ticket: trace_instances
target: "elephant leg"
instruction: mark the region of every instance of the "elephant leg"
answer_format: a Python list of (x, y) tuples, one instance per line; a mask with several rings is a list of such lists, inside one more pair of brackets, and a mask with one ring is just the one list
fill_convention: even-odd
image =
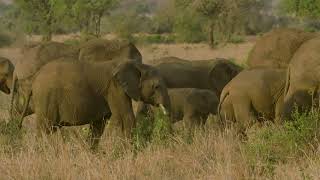
[(221, 106), (219, 110), (219, 123), (222, 129), (223, 129), (229, 126), (235, 121), (235, 117), (233, 105), (232, 98), (231, 99), (229, 95), (228, 97), (225, 98), (223, 102), (221, 102), (220, 106)]
[(96, 121), (92, 121), (90, 124), (90, 128), (91, 132), (89, 140), (91, 148), (91, 149), (95, 150), (97, 147), (99, 143), (101, 137), (104, 131), (106, 123), (106, 119), (103, 118)]
[(282, 94), (276, 103), (275, 106), (275, 112), (274, 119), (275, 117), (274, 121), (275, 123), (280, 125), (281, 124), (283, 123), (282, 118), (283, 107), (284, 103), (283, 100), (283, 96)]
[(132, 129), (135, 127), (135, 119), (132, 106), (131, 99), (127, 95), (120, 85), (119, 85), (113, 81), (110, 86), (108, 92), (107, 97), (107, 101), (109, 105), (112, 115), (111, 119), (108, 125), (108, 134), (110, 134), (113, 136), (117, 136), (121, 138), (130, 138)]
[(251, 108), (253, 107), (249, 98), (245, 96), (240, 96), (236, 98), (235, 98), (233, 102), (235, 103), (233, 104), (236, 121), (236, 130), (240, 135), (244, 135), (244, 137), (246, 136), (246, 132), (247, 128), (251, 126), (254, 122), (257, 122), (256, 118), (253, 113)]
[(47, 94), (43, 97), (42, 94), (35, 94), (35, 96), (33, 97), (36, 116), (37, 128), (38, 135), (41, 136), (43, 132), (44, 133), (47, 134), (51, 134), (55, 132), (59, 127), (60, 117), (59, 106), (57, 102), (54, 100), (56, 100), (53, 95)]

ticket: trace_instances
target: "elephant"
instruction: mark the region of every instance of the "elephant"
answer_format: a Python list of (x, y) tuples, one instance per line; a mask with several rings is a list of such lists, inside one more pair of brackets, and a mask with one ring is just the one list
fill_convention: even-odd
[(257, 42), (250, 53), (248, 59), (247, 63), (250, 68), (258, 67), (281, 68), (287, 68), (294, 54), (302, 44), (311, 39), (316, 37), (316, 33), (311, 33), (302, 31), (297, 29), (289, 28), (276, 28), (262, 36)]
[(228, 60), (219, 58), (210, 60), (201, 60), (191, 61), (185, 60), (175, 57), (166, 57), (158, 60), (159, 63), (155, 65), (155, 67), (163, 77), (166, 83), (168, 88), (189, 88), (208, 89), (214, 91), (219, 98), (221, 92), (225, 85), (239, 73), (243, 68), (235, 64)]
[(297, 107), (298, 112), (307, 111), (312, 107), (313, 103), (317, 104), (318, 95), (319, 95), (320, 76), (319, 72), (320, 64), (320, 51), (319, 53), (320, 45), (320, 37), (317, 37), (306, 42), (300, 47), (293, 57), (291, 61), (287, 70), (286, 84), (285, 91), (284, 102), (283, 119), (287, 120), (291, 120), (293, 118), (291, 116), (295, 107)]
[[(158, 71), (163, 78), (166, 84), (169, 89), (174, 88), (187, 88), (206, 89), (214, 92), (218, 98), (220, 96), (221, 92), (225, 85), (239, 73), (243, 68), (235, 64), (228, 60), (219, 58), (210, 60), (201, 60), (193, 61), (185, 60), (175, 57), (165, 57), (154, 62), (158, 62), (154, 66)], [(151, 109), (150, 105), (146, 105), (141, 102), (138, 103), (137, 114), (140, 115), (147, 115), (148, 110)]]
[(113, 60), (123, 60), (130, 59), (137, 62), (142, 63), (142, 58), (141, 54), (134, 44), (128, 41), (124, 40), (112, 40), (96, 39), (92, 39), (85, 43), (80, 46), (79, 59), (81, 61), (93, 61), (95, 62)]
[[(44, 65), (37, 74), (32, 84), (32, 97), (35, 113), (37, 117), (38, 132), (50, 133), (63, 126), (73, 126), (89, 124), (92, 132), (90, 140), (92, 147), (96, 147), (105, 128), (106, 119), (111, 118), (108, 124), (108, 132), (112, 135), (123, 138), (130, 138), (132, 129), (135, 125), (135, 119), (132, 108), (131, 99), (148, 103), (162, 108), (166, 113), (170, 114), (170, 101), (165, 83), (162, 78), (155, 69), (150, 66), (141, 64), (133, 61), (126, 61), (120, 64), (116, 61), (98, 62), (78, 62), (62, 58)], [(108, 118), (103, 118), (107, 112)]]
[[(55, 42), (44, 42), (40, 43), (32, 43), (31, 45), (27, 46), (22, 49), (23, 55), (23, 59), (18, 60), (15, 67), (11, 80), (13, 81), (11, 97), (11, 104), (10, 111), (11, 119), (18, 119), (21, 114), (29, 115), (34, 113), (31, 105), (25, 108), (24, 109), (26, 103), (30, 100), (31, 90), (31, 85), (33, 81), (35, 75), (43, 65), (57, 58), (64, 57), (71, 57), (68, 59), (76, 59), (78, 56), (78, 49), (63, 43)], [(33, 105), (32, 102), (27, 104)]]
[(253, 69), (245, 70), (240, 73), (225, 86), (220, 97), (220, 102), (218, 108), (218, 114), (222, 127), (235, 123), (237, 133), (245, 135), (246, 129), (256, 122), (260, 122), (266, 120), (273, 120), (277, 123), (281, 123), (281, 115), (283, 107), (283, 100), (285, 84), (285, 75), (286, 71), (282, 69), (264, 68), (255, 68)]
[(14, 66), (10, 60), (6, 58), (2, 57), (0, 57), (0, 91), (1, 91), (6, 94), (10, 94), (10, 89), (12, 86), (12, 77), (14, 69)]
[[(188, 88), (172, 88), (167, 90), (170, 98), (171, 106), (171, 113), (172, 123), (175, 123), (179, 121), (183, 120), (187, 131), (190, 132), (195, 128), (205, 124), (209, 114), (216, 115), (217, 109), (219, 102), (219, 100), (215, 93), (209, 90), (204, 89)], [(149, 111), (149, 113), (154, 111), (152, 109), (144, 109)], [(141, 113), (147, 113), (140, 110), (137, 110)], [(138, 117), (143, 114), (137, 114)], [(143, 107), (137, 107), (140, 108), (145, 108)]]
[[(53, 42), (33, 43), (23, 48), (24, 58), (17, 62), (13, 80), (13, 91), (11, 99), (11, 107), (10, 109), (11, 119), (18, 119), (22, 120), (21, 113), (26, 116), (34, 113), (32, 100), (31, 97), (31, 86), (36, 74), (42, 66), (58, 58), (65, 57), (71, 57), (64, 60), (95, 62), (115, 60), (119, 61), (120, 64), (122, 60), (138, 61), (137, 62), (141, 63), (142, 59), (141, 55), (137, 48), (131, 43), (124, 41), (111, 41), (99, 39), (88, 41), (88, 42), (79, 47), (76, 47), (57, 42)], [(30, 104), (27, 108), (24, 104)], [(129, 57), (127, 58), (120, 58), (122, 57)]]

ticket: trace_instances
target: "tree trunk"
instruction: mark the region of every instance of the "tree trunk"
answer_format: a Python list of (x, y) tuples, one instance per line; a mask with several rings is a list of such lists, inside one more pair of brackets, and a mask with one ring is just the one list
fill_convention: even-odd
[(214, 23), (212, 22), (210, 23), (209, 32), (209, 45), (212, 47), (210, 48), (214, 48), (215, 44), (214, 39)]
[(52, 40), (53, 28), (53, 16), (52, 12), (53, 13), (49, 2), (47, 0), (43, 5), (44, 9), (45, 7), (45, 13), (46, 11), (45, 16), (46, 16), (44, 20), (45, 20), (44, 24), (42, 25), (45, 27), (42, 27), (43, 33), (42, 41), (50, 41)]
[(95, 25), (95, 35), (96, 37), (100, 37), (101, 35), (101, 21), (103, 14), (104, 13), (99, 12), (101, 13), (97, 13), (94, 19)]

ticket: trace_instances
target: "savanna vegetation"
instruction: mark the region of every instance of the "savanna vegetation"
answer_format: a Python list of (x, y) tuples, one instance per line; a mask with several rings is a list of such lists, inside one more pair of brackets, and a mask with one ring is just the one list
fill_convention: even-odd
[[(40, 138), (36, 137), (34, 129), (27, 125), (20, 129), (17, 121), (10, 121), (6, 114), (8, 102), (7, 97), (1, 97), (0, 138), (0, 179), (320, 179), (320, 126), (319, 122), (320, 114), (319, 108), (315, 107), (309, 112), (294, 112), (291, 120), (280, 125), (269, 122), (261, 122), (248, 129), (247, 139), (241, 139), (233, 128), (221, 131), (215, 116), (211, 116), (205, 126), (196, 130), (193, 136), (184, 133), (179, 124), (172, 126), (167, 116), (157, 110), (153, 117), (139, 117), (138, 122), (132, 133), (132, 139), (125, 141), (103, 135), (98, 150), (92, 151), (86, 143), (89, 132), (88, 126), (63, 128), (53, 135), (44, 135)], [(242, 44), (251, 36), (258, 36), (276, 27), (294, 27), (316, 33), (320, 28), (320, 2), (316, 0), (123, 0), (13, 0), (0, 2), (0, 46), (5, 47), (26, 42), (36, 36), (43, 41), (49, 41), (58, 35), (65, 35), (69, 37), (65, 42), (74, 45), (98, 37), (114, 36), (143, 44), (163, 44), (168, 47), (162, 55), (170, 55), (171, 44), (190, 43), (204, 43), (210, 47), (218, 48), (227, 44)], [(194, 47), (185, 45), (184, 51), (197, 51)], [(235, 50), (238, 46), (222, 51), (225, 54)], [(160, 51), (159, 47), (150, 46), (153, 53)], [(203, 45), (198, 52), (202, 53)]]

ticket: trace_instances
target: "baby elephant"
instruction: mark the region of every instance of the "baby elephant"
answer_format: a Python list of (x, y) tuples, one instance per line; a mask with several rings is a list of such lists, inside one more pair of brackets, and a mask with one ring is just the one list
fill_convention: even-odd
[(216, 114), (217, 107), (219, 103), (219, 99), (218, 98), (213, 91), (203, 89), (187, 88), (179, 88), (175, 89), (170, 89), (168, 91), (171, 103), (171, 109), (173, 121), (176, 122), (180, 120), (183, 120), (187, 129), (193, 128), (197, 126), (205, 124), (209, 114)]
[[(168, 93), (170, 98), (171, 106), (171, 116), (173, 123), (183, 120), (184, 123), (187, 130), (189, 131), (193, 129), (198, 126), (205, 124), (209, 114), (216, 114), (217, 108), (219, 103), (219, 99), (213, 91), (203, 89), (189, 88), (171, 88), (173, 89), (168, 89)], [(146, 112), (146, 105), (142, 105), (145, 107), (140, 106), (138, 112), (139, 113)]]
[(220, 102), (218, 110), (219, 118), (224, 126), (228, 122), (236, 122), (237, 132), (245, 135), (245, 130), (251, 125), (258, 120), (279, 120), (283, 105), (283, 95), (285, 83), (285, 70), (279, 69), (260, 68), (258, 69), (254, 69), (243, 71), (227, 84), (223, 90), (220, 98)]

